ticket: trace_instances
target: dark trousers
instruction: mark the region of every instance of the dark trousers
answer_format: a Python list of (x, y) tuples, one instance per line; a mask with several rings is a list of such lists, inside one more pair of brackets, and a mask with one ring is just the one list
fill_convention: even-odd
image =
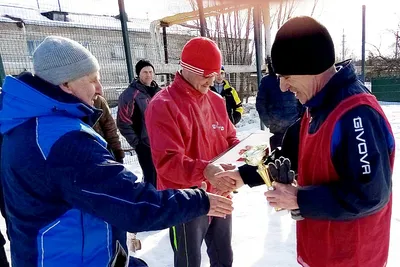
[(4, 247), (3, 245), (1, 248), (0, 246), (0, 267), (8, 267), (10, 266), (8, 261), (7, 258)]
[(275, 150), (277, 147), (281, 147), (283, 138), (284, 137), (284, 133), (273, 133), (273, 136), (270, 137), (270, 145), (271, 151)]
[(143, 180), (148, 183), (151, 183), (156, 189), (156, 181), (157, 177), (156, 170), (153, 163), (150, 147), (147, 146), (143, 144), (138, 144), (135, 150), (137, 154), (139, 163), (141, 167), (143, 174)]
[(232, 217), (227, 215), (226, 219), (214, 217), (210, 217), (206, 216), (201, 216), (187, 223), (170, 228), (170, 240), (174, 253), (174, 267), (201, 267), (201, 246), (204, 239), (207, 246), (207, 252), (210, 259), (210, 267), (231, 267), (233, 262), (233, 253), (231, 244), (232, 232)]

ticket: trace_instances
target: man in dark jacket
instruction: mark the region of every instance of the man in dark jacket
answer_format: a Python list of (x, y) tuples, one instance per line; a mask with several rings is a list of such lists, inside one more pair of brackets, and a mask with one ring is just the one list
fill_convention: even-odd
[(63, 37), (49, 36), (41, 43), (32, 55), (35, 74), (25, 73), (16, 78), (7, 75), (3, 88), (0, 115), (0, 131), (3, 136), (1, 176), (8, 219), (12, 263), (13, 267), (56, 266), (102, 266), (117, 267), (121, 266), (138, 267), (146, 266), (128, 255), (126, 243), (126, 232), (136, 232), (162, 229), (191, 220), (207, 213), (222, 217), (231, 213), (231, 201), (222, 197), (206, 193), (201, 189), (190, 189), (157, 191), (152, 185), (145, 183), (136, 183), (137, 177), (118, 163), (106, 148), (108, 143), (92, 129), (92, 125), (99, 118), (100, 112), (92, 107), (97, 94), (102, 94), (102, 87), (99, 78), (99, 65), (96, 58), (79, 43)]
[(220, 95), (224, 98), (229, 119), (235, 125), (240, 121), (244, 110), (242, 106), (242, 103), (235, 88), (231, 86), (229, 82), (225, 78), (225, 69), (222, 65), (220, 73), (216, 75), (214, 85), (210, 87), (212, 91)]
[(279, 85), (279, 80), (273, 69), (270, 57), (267, 57), (268, 74), (262, 78), (259, 88), (256, 100), (256, 108), (262, 121), (273, 135), (270, 139), (270, 143), (271, 151), (282, 145), (281, 144), (284, 134), (289, 126), (295, 122), (300, 116), (302, 106), (292, 92), (281, 92)]
[(121, 133), (130, 145), (136, 152), (141, 168), (142, 168), (144, 181), (150, 183), (155, 187), (156, 187), (157, 174), (152, 159), (148, 135), (144, 119), (145, 112), (151, 99), (160, 89), (158, 85), (154, 80), (154, 74), (155, 74), (153, 65), (148, 60), (140, 60), (135, 67), (137, 77), (121, 95), (120, 95), (118, 103), (117, 125)]
[(124, 158), (125, 154), (121, 147), (121, 143), (119, 137), (116, 124), (111, 114), (111, 112), (106, 99), (99, 95), (94, 99), (94, 107), (101, 110), (103, 112), (100, 118), (97, 122), (92, 128), (99, 134), (107, 141), (108, 145), (107, 147), (114, 156), (117, 162), (122, 163)]
[[(281, 155), (298, 162), (298, 187), (290, 183), (282, 183), (288, 176), (288, 167), (280, 168), (274, 190), (265, 193), (271, 206), (295, 211), (305, 219), (297, 221), (297, 260), (302, 266), (317, 267), (367, 267), (386, 266), (388, 257), (392, 200), (392, 179), (395, 151), (395, 140), (389, 123), (377, 100), (357, 78), (354, 67), (349, 60), (334, 66), (335, 55), (333, 42), (326, 28), (310, 17), (297, 17), (288, 21), (279, 29), (272, 47), (272, 60), (274, 68), (281, 77), (281, 91), (290, 90), (308, 109), (299, 121), (289, 128), (283, 142), (284, 151), (288, 149), (295, 152)], [(263, 182), (254, 167), (245, 165), (238, 170), (219, 174), (222, 178), (230, 174), (240, 185), (242, 177), (245, 183), (253, 186)], [(293, 144), (288, 148), (285, 141), (289, 136)]]

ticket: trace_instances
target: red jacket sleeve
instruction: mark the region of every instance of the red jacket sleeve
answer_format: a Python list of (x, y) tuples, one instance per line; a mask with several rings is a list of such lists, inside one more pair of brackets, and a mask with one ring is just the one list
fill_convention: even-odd
[[(148, 132), (153, 160), (157, 173), (160, 178), (169, 180), (174, 183), (189, 186), (200, 186), (205, 179), (203, 172), (209, 161), (200, 159), (194, 159), (185, 155), (185, 148), (180, 126), (176, 118), (179, 115), (171, 110), (165, 105), (161, 105), (160, 101), (151, 101), (146, 111), (145, 116), (146, 125)], [(167, 133), (160, 138), (159, 139), (160, 133)]]

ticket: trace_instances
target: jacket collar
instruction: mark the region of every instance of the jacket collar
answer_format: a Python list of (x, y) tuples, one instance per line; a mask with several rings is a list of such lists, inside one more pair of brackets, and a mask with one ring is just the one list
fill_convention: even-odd
[(322, 108), (327, 107), (333, 104), (332, 101), (339, 90), (356, 81), (357, 77), (355, 71), (355, 69), (350, 59), (335, 65), (337, 72), (328, 82), (314, 97), (307, 101), (304, 105), (310, 110), (311, 116), (316, 112)]
[(91, 126), (95, 123), (102, 114), (101, 110), (96, 109), (84, 103), (74, 96), (66, 93), (59, 87), (51, 84), (28, 72), (26, 72), (15, 78), (11, 76), (6, 77), (0, 100), (0, 117), (1, 133), (4, 133), (32, 118), (48, 116), (65, 116), (78, 118), (85, 122)]
[(145, 86), (147, 85), (142, 84), (138, 78), (135, 78), (130, 85), (131, 87), (135, 88), (144, 93), (147, 93), (148, 95), (148, 90), (154, 90), (156, 92), (160, 91), (161, 89), (156, 82), (157, 81), (152, 81), (151, 85), (149, 86)]
[(175, 78), (173, 82), (173, 84), (176, 88), (176, 89), (180, 94), (184, 94), (197, 99), (204, 97), (207, 94), (203, 94), (197, 90), (193, 88), (191, 84), (185, 80), (179, 71), (178, 71), (175, 76)]

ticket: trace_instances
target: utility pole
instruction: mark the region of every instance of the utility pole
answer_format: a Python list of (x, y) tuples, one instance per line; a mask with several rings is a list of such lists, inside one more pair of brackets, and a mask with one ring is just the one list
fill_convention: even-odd
[(362, 7), (362, 55), (361, 62), (362, 60), (361, 71), (361, 80), (364, 84), (365, 80), (365, 29), (366, 25), (365, 24), (366, 11), (366, 7), (364, 4)]
[(398, 53), (399, 41), (399, 35), (397, 30), (396, 35), (395, 50), (395, 59), (399, 58), (398, 57)]
[(342, 43), (342, 61), (346, 60), (345, 59), (345, 37), (344, 30), (343, 28)]
[(59, 11), (62, 12), (61, 7), (60, 0), (58, 0)]

